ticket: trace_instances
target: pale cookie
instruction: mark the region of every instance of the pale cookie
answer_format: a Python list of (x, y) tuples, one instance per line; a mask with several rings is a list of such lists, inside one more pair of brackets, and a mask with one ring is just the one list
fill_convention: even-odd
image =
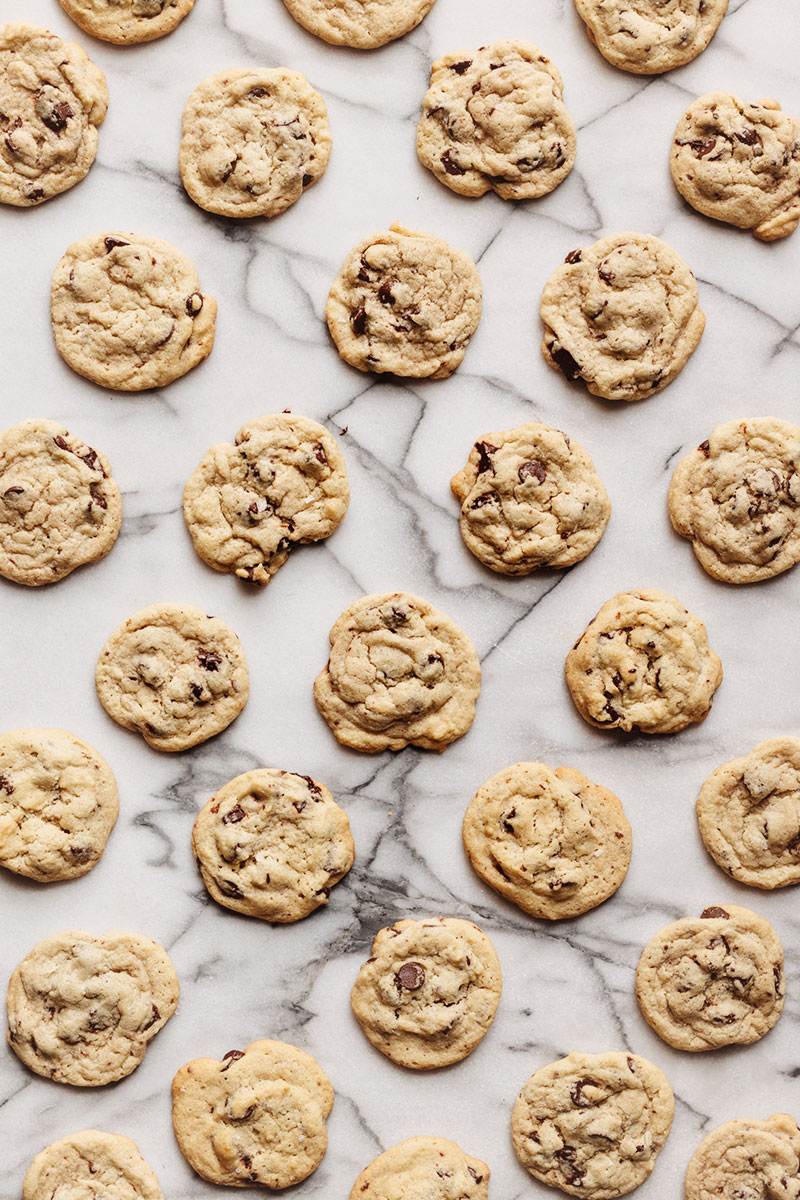
[(660, 74), (690, 62), (704, 50), (716, 32), (728, 7), (728, 0), (575, 0), (577, 11), (585, 24), (590, 38), (607, 61), (617, 68), (636, 74)]
[(196, 0), (59, 0), (61, 6), (70, 18), (84, 30), (98, 39), (120, 45), (126, 45), (151, 41), (171, 33), (191, 10)]
[(507, 431), (488, 433), (473, 446), (466, 466), (451, 479), (451, 490), (461, 504), (460, 531), (466, 546), (478, 559), (493, 570), (507, 575), (525, 575), (543, 567), (566, 568), (586, 557), (602, 537), (611, 513), (610, 500), (587, 452), (563, 432), (534, 421)]
[(727, 422), (716, 427), (707, 439), (680, 461), (672, 477), (668, 497), (669, 516), (677, 532), (692, 541), (694, 552), (704, 569), (713, 577), (729, 583), (748, 583), (770, 578), (800, 562), (800, 427), (775, 418), (766, 417)]
[(53, 934), (37, 944), (12, 974), (8, 990), (8, 1042), (21, 1060), (36, 1074), (79, 1087), (98, 1087), (126, 1077), (142, 1062), (149, 1043), (177, 1009), (179, 982), (169, 956), (155, 941), (135, 933), (115, 931), (97, 935), (77, 930)]
[(572, 768), (553, 769), (539, 762), (520, 762), (494, 775), (479, 789), (469, 805), (463, 821), (463, 841), (472, 867), (487, 884), (532, 916), (552, 920), (577, 916), (600, 904), (619, 889), (628, 871), (632, 848), (631, 828), (616, 795)]
[(248, 422), (236, 433), (235, 444), (221, 442), (210, 449), (188, 481), (183, 494), (184, 517), (198, 555), (215, 570), (231, 572), (246, 581), (265, 586), (286, 561), (293, 546), (323, 540), (335, 531), (347, 510), (350, 494), (344, 458), (335, 440), (321, 424), (307, 418), (282, 412)]
[(95, 680), (98, 697), (109, 715), (122, 726), (141, 734), (149, 745), (165, 751), (180, 751), (196, 745), (221, 732), (239, 715), (248, 700), (249, 678), (245, 657), (239, 638), (224, 621), (190, 605), (153, 604), (133, 614), (106, 642), (96, 665)]
[(86, 874), (100, 859), (119, 812), (117, 783), (107, 763), (96, 750), (67, 731), (56, 729), (18, 730), (0, 734), (0, 866), (40, 882), (71, 879)]
[(419, 24), (431, 9), (436, 0), (284, 0), (285, 5), (294, 19), (308, 31), (331, 44), (363, 49), (379, 47), (409, 32)]
[(109, 102), (104, 74), (75, 42), (64, 42), (45, 28), (18, 22), (0, 26), (0, 203), (21, 207), (35, 205), (71, 188), (86, 176), (96, 156), (98, 140), (97, 128), (103, 123)]
[(400, 750), (409, 744), (440, 751), (467, 732), (473, 721), (481, 680), (480, 664), (472, 641), (447, 617), (424, 600), (403, 591), (363, 596), (342, 613), (330, 632), (331, 652), (327, 665), (314, 682), (314, 697), (319, 710), (340, 742), (360, 751)]
[(582, 380), (589, 392), (608, 399), (631, 401), (646, 398), (668, 385), (677, 376), (700, 341), (706, 320), (699, 308), (696, 279), (683, 260), (661, 239), (637, 233), (623, 233), (608, 236), (591, 245), (571, 252), (545, 285), (539, 312), (546, 328), (541, 350), (547, 363), (562, 372), (568, 380)]
[(704, 720), (711, 708), (713, 695), (723, 679), (720, 658), (709, 648), (705, 626), (674, 597), (657, 589), (640, 589), (619, 593), (604, 604), (571, 650), (565, 664), (566, 681), (578, 711), (589, 724), (602, 729), (637, 730), (645, 734), (672, 733)]
[(699, 918), (685, 917), (666, 926), (645, 946), (636, 971), (636, 996), (644, 1017), (659, 1036), (676, 1049), (696, 1052), (755, 1042), (768, 1033), (780, 1017), (784, 1005), (783, 950), (777, 934), (767, 920), (746, 908), (728, 904), (706, 908)]
[(519, 1161), (536, 1179), (571, 1195), (587, 1197), (591, 1200), (609, 1200), (634, 1190), (650, 1175), (671, 1129), (675, 1098), (664, 1074), (646, 1059), (620, 1051), (597, 1054), (575, 1052), (536, 1071), (523, 1087), (513, 1108), (511, 1126), (512, 1142)]
[(334, 1106), (334, 1091), (327, 1076), (311, 1056), (290, 1044), (262, 1039), (249, 1045), (245, 1051), (231, 1050), (219, 1061), (205, 1057), (190, 1062), (177, 1072), (172, 1085), (174, 1131), (181, 1152), (198, 1175), (214, 1183), (246, 1188), (256, 1184), (279, 1190), (303, 1181), (317, 1169), (327, 1149), (326, 1119)]
[(353, 1012), (370, 1043), (397, 1064), (413, 1069), (428, 1070), (459, 1062), (473, 1051), (489, 1029), (497, 1010), (502, 990), (502, 976), (498, 956), (489, 938), (475, 925), (462, 919), (433, 917), (422, 920), (401, 920), (377, 933), (369, 959), (362, 965), (350, 995)]
[(563, 101), (563, 80), (557, 68), (536, 46), (524, 41), (500, 41), (474, 51), (451, 53), (433, 63), (429, 89), (424, 98), (416, 142), (419, 159), (443, 183), (458, 194), (479, 197), (491, 189), (504, 199), (527, 199), (542, 196), (557, 187), (573, 168), (576, 154), (576, 130)]
[(325, 102), (300, 73), (280, 67), (231, 70), (207, 77), (191, 94), (184, 110), (179, 160), (182, 181), (190, 197), (204, 210), (230, 217), (276, 216), (285, 211), (325, 172), (331, 149), (331, 135)]
[(70, 246), (54, 271), (51, 292), (51, 318), (57, 350), (75, 372), (106, 388), (129, 392), (161, 387), (180, 377), (207, 357), (213, 347), (217, 302), (200, 290), (199, 279), (190, 259), (162, 239), (119, 233), (92, 235)]
[(122, 504), (120, 489), (110, 475), (111, 468), (105, 456), (76, 439), (59, 422), (31, 418), (0, 433), (0, 575), (21, 584), (36, 586), (58, 581), (79, 566), (100, 560), (113, 546), (121, 528)]
[(711, 92), (696, 99), (681, 118), (675, 132), (670, 159), (670, 169), (675, 186), (689, 204), (704, 215), (750, 231), (760, 240), (774, 241), (793, 233), (800, 221), (800, 121), (784, 114), (776, 100), (764, 99), (752, 104), (726, 92)]
[(468, 342), (477, 328), (481, 316), (482, 290), (477, 268), (469, 256), (440, 239), (396, 223), (387, 230), (365, 239), (350, 251), (330, 291), (326, 307), (327, 325), (341, 357), (360, 371), (389, 372), (399, 376), (436, 379), (448, 377), (462, 362)]
[(800, 1131), (794, 1118), (780, 1112), (764, 1121), (741, 1119), (729, 1121), (711, 1131), (696, 1150), (689, 1164), (685, 1179), (685, 1200), (796, 1200), (800, 1194)]
[(164, 1200), (156, 1175), (142, 1157), (135, 1143), (125, 1136), (94, 1130), (85, 1130), (64, 1137), (50, 1144), (35, 1157), (23, 1180), (23, 1200), (110, 1200)]
[(375, 1158), (357, 1177), (350, 1194), (350, 1200), (488, 1200), (489, 1168), (483, 1161), (467, 1156), (456, 1143), (440, 1137), (421, 1136), (409, 1139), (392, 1147)]

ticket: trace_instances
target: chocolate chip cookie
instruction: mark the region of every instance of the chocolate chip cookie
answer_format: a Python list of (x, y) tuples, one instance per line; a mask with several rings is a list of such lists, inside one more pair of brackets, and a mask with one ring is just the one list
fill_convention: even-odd
[(376, 48), (402, 36), (417, 26), (432, 8), (434, 0), (284, 0), (285, 5), (294, 19), (307, 30), (331, 44), (361, 49)]
[(704, 50), (716, 32), (728, 8), (728, 0), (609, 0), (575, 0), (577, 11), (584, 22), (590, 39), (610, 64), (623, 70), (637, 74), (660, 74), (691, 61)]
[(23, 1180), (23, 1200), (100, 1200), (105, 1196), (120, 1200), (164, 1200), (156, 1175), (142, 1157), (135, 1142), (124, 1136), (91, 1129), (69, 1135), (50, 1144), (35, 1157)]
[(690, 1161), (685, 1180), (685, 1200), (730, 1200), (763, 1197), (800, 1196), (800, 1131), (794, 1118), (779, 1112), (763, 1122), (747, 1118), (729, 1121), (712, 1130), (701, 1143)]
[(196, 0), (59, 0), (61, 6), (70, 18), (91, 35), (105, 41), (120, 45), (126, 45), (151, 41), (171, 33), (191, 10)]
[(378, 1156), (357, 1177), (350, 1194), (350, 1200), (363, 1200), (366, 1192), (371, 1200), (438, 1200), (488, 1200), (489, 1169), (486, 1164), (465, 1154), (456, 1143), (443, 1138), (423, 1136), (412, 1138), (392, 1147)]

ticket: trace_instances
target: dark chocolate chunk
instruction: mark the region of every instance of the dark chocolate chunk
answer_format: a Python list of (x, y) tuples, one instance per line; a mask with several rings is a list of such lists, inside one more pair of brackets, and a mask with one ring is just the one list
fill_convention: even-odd
[(574, 380), (580, 377), (581, 373), (581, 367), (569, 352), (563, 347), (559, 345), (555, 345), (550, 348), (550, 354), (557, 366), (567, 379)]
[(534, 478), (540, 483), (544, 481), (546, 477), (546, 469), (544, 464), (538, 460), (529, 460), (522, 463), (518, 469), (518, 476), (520, 483), (524, 482), (525, 478)]
[(451, 69), (459, 75), (463, 75), (467, 71), (471, 64), (472, 60), (464, 60), (451, 65)]
[(698, 450), (702, 452), (707, 459), (710, 455), (710, 447), (709, 440), (707, 439), (702, 442), (698, 445)]
[(351, 321), (354, 332), (358, 335), (364, 334), (366, 327), (366, 312), (364, 307), (360, 306), (352, 316)]
[(61, 101), (53, 106), (51, 112), (42, 118), (43, 123), (54, 132), (59, 133), (66, 127), (67, 121), (70, 117), (74, 116), (74, 112), (70, 104), (65, 101)]
[(392, 306), (395, 302), (395, 298), (392, 293), (391, 288), (397, 281), (391, 278), (383, 281), (378, 290), (378, 299), (382, 304)]
[(186, 310), (188, 314), (193, 317), (197, 315), (201, 310), (203, 306), (203, 295), (199, 292), (195, 292), (188, 297), (186, 303)]
[(573, 264), (581, 261), (582, 256), (582, 252), (580, 249), (576, 249), (569, 252), (566, 256), (564, 261), (569, 264)]
[(691, 147), (697, 158), (702, 159), (713, 151), (716, 145), (716, 138), (701, 140), (697, 140), (690, 143)]
[(481, 474), (490, 470), (495, 473), (490, 455), (496, 452), (499, 448), (485, 441), (475, 442), (475, 448), (478, 452), (479, 459), (478, 466), (478, 473)]
[(730, 915), (727, 911), (720, 907), (716, 906), (712, 906), (703, 910), (701, 914), (701, 919), (719, 918), (728, 919)]
[(440, 161), (446, 173), (451, 176), (462, 176), (466, 173), (466, 169), (453, 160), (450, 149), (449, 149), (441, 155)]
[(103, 240), (108, 254), (115, 248), (128, 246), (130, 243), (112, 236), (108, 236)]
[(222, 817), (222, 822), (226, 824), (234, 823), (238, 823), (246, 817), (246, 812), (237, 802), (237, 805)]
[(579, 1108), (588, 1108), (592, 1106), (593, 1101), (587, 1099), (583, 1094), (583, 1089), (588, 1086), (598, 1086), (596, 1082), (589, 1078), (583, 1078), (573, 1085), (571, 1089), (570, 1094), (573, 1104)]
[(417, 962), (406, 962), (399, 969), (395, 976), (395, 981), (398, 989), (402, 990), (415, 991), (422, 987), (425, 981), (426, 974), (423, 965)]
[(735, 135), (738, 140), (745, 145), (752, 146), (758, 144), (760, 141), (759, 135), (754, 128), (748, 127), (742, 132), (736, 132)]
[(197, 653), (198, 660), (202, 668), (213, 673), (218, 670), (222, 662), (222, 655), (217, 651), (200, 648)]

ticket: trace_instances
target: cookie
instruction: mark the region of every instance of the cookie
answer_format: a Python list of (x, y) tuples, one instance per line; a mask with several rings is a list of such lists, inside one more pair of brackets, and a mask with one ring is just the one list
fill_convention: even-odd
[(675, 1098), (664, 1074), (645, 1058), (619, 1051), (594, 1054), (575, 1052), (536, 1071), (522, 1088), (512, 1111), (511, 1131), (514, 1149), (521, 1164), (538, 1180), (567, 1194), (603, 1200), (626, 1194), (641, 1184), (651, 1173), (671, 1129)]
[(477, 328), (481, 316), (482, 290), (477, 268), (469, 256), (440, 239), (396, 223), (389, 230), (369, 236), (350, 251), (330, 291), (326, 307), (327, 325), (341, 357), (356, 369), (405, 377), (441, 379), (451, 375), (462, 362), (468, 342)]
[(506, 575), (525, 575), (543, 567), (566, 568), (586, 557), (602, 537), (611, 512), (610, 500), (587, 452), (563, 432), (532, 421), (507, 431), (488, 433), (473, 446), (466, 466), (451, 479), (451, 490), (461, 504), (460, 531), (466, 546), (478, 559), (493, 570)]
[(236, 634), (222, 619), (206, 615), (201, 609), (189, 605), (154, 604), (136, 612), (112, 634), (101, 651), (95, 671), (96, 692), (107, 713), (122, 726), (141, 734), (149, 745), (164, 751), (180, 751), (196, 745), (221, 732), (241, 713), (249, 696), (249, 676), (242, 646)]
[(16, 22), (0, 26), (0, 203), (22, 207), (33, 206), (71, 188), (86, 176), (97, 154), (98, 130), (107, 113), (108, 95), (104, 74), (75, 42), (65, 42), (43, 27)]
[(726, 422), (716, 427), (708, 438), (681, 460), (673, 475), (668, 494), (669, 515), (676, 532), (690, 540), (699, 562), (711, 576), (728, 583), (749, 583), (773, 577), (800, 562), (800, 427), (778, 419), (768, 417)]
[(681, 118), (675, 132), (670, 159), (670, 169), (676, 188), (690, 205), (703, 214), (736, 227), (751, 230), (756, 238), (770, 242), (791, 235), (800, 221), (800, 121), (784, 114), (776, 100), (764, 99), (752, 104), (726, 92), (711, 92), (696, 99)]
[(39, 942), (12, 973), (8, 990), (8, 1042), (21, 1061), (38, 1075), (79, 1087), (96, 1087), (125, 1078), (142, 1062), (149, 1043), (176, 1010), (179, 994), (178, 978), (166, 952), (154, 941), (135, 933), (114, 931), (99, 935), (76, 930), (54, 934)]
[(479, 789), (469, 805), (463, 821), (463, 841), (471, 865), (484, 882), (532, 916), (552, 920), (577, 916), (602, 903), (620, 887), (628, 871), (632, 848), (631, 829), (618, 797), (572, 768), (553, 769), (539, 762), (520, 762), (494, 775)]
[(465, 1154), (456, 1143), (440, 1137), (421, 1136), (412, 1138), (392, 1147), (378, 1156), (357, 1177), (350, 1194), (350, 1200), (363, 1200), (366, 1192), (371, 1200), (428, 1200), (488, 1200), (489, 1169), (486, 1164)]
[(104, 1200), (111, 1195), (116, 1200), (164, 1200), (156, 1175), (141, 1156), (135, 1143), (125, 1136), (93, 1130), (85, 1130), (64, 1137), (52, 1143), (36, 1156), (26, 1174), (23, 1183), (23, 1200)]
[(706, 318), (698, 306), (698, 292), (695, 277), (677, 253), (658, 238), (637, 233), (623, 233), (607, 236), (590, 246), (571, 251), (545, 285), (539, 312), (546, 328), (541, 349), (546, 362), (570, 380), (581, 380), (590, 393), (609, 399), (631, 401), (646, 398), (668, 385), (680, 372), (702, 337)]
[(308, 31), (331, 44), (361, 49), (376, 48), (402, 36), (417, 26), (432, 8), (435, 0), (284, 0), (287, 9), (295, 20)]
[(197, 1174), (213, 1183), (244, 1187), (256, 1184), (279, 1190), (303, 1181), (317, 1169), (327, 1149), (326, 1119), (334, 1106), (334, 1091), (327, 1076), (311, 1056), (290, 1044), (262, 1039), (249, 1045), (245, 1051), (232, 1050), (219, 1061), (207, 1057), (192, 1061), (179, 1070), (172, 1083), (173, 1125), (179, 1149)]
[(732, 1120), (717, 1127), (703, 1140), (690, 1161), (685, 1180), (685, 1200), (730, 1200), (752, 1198), (790, 1197), (800, 1195), (800, 1131), (794, 1118), (780, 1112), (764, 1121), (749, 1119)]
[(705, 719), (712, 705), (713, 695), (723, 679), (720, 658), (709, 648), (705, 626), (674, 597), (657, 589), (638, 589), (620, 593), (605, 603), (568, 654), (565, 667), (566, 682), (579, 713), (590, 725), (603, 729), (637, 730), (644, 734), (673, 733)]
[(755, 1042), (767, 1034), (777, 1022), (784, 1007), (783, 950), (777, 934), (767, 920), (746, 908), (727, 904), (706, 908), (699, 918), (685, 917), (666, 926), (645, 946), (636, 971), (636, 997), (645, 1019), (661, 1038), (676, 1049), (696, 1052)]
[(466, 733), (473, 722), (481, 678), (480, 664), (472, 641), (447, 617), (423, 599), (404, 592), (386, 593), (363, 596), (342, 613), (330, 632), (331, 651), (328, 663), (315, 681), (314, 696), (318, 708), (340, 743), (364, 752), (399, 750), (409, 745), (440, 751)]
[(117, 784), (109, 766), (96, 750), (70, 733), (57, 729), (17, 730), (0, 734), (0, 865), (16, 873), (41, 882), (72, 879), (88, 873), (100, 859), (119, 812)]
[(704, 50), (716, 32), (728, 7), (729, 0), (654, 0), (575, 0), (576, 8), (586, 27), (589, 37), (606, 60), (614, 66), (631, 73), (649, 75), (660, 74), (690, 62)]
[(552, 192), (572, 170), (576, 154), (576, 130), (563, 101), (563, 80), (557, 68), (539, 49), (527, 41), (500, 41), (473, 51), (451, 53), (433, 63), (429, 89), (424, 98), (416, 142), (419, 159), (443, 183), (458, 194), (478, 197), (493, 189), (503, 199), (530, 199)]
[(234, 444), (221, 442), (210, 449), (185, 486), (183, 498), (184, 517), (198, 555), (215, 570), (232, 572), (245, 581), (265, 585), (286, 561), (293, 546), (323, 540), (336, 530), (349, 505), (349, 487), (344, 459), (336, 441), (323, 426), (307, 418), (282, 412), (250, 421), (237, 432)]
[(276, 216), (288, 209), (325, 171), (331, 151), (331, 134), (324, 100), (299, 73), (283, 68), (255, 68), (232, 70), (209, 76), (193, 91), (184, 110), (179, 160), (181, 177), (187, 193), (203, 210), (229, 217)]
[(259, 769), (235, 777), (210, 799), (196, 818), (191, 844), (207, 889), (216, 902), (233, 911), (279, 923), (298, 921), (328, 902), (331, 889), (346, 875), (354, 861), (354, 845), (346, 813), (336, 804), (327, 788), (311, 778), (280, 770)]
[(38, 586), (58, 581), (79, 566), (97, 561), (107, 554), (117, 540), (123, 516), (120, 489), (110, 475), (111, 468), (105, 456), (76, 439), (58, 422), (42, 419), (28, 419), (0, 433), (0, 575), (23, 585)]
[(61, 6), (70, 18), (84, 30), (96, 38), (119, 45), (127, 45), (152, 41), (172, 32), (192, 9), (195, 0), (58, 0)]
[(161, 239), (114, 233), (89, 237), (71, 245), (54, 270), (51, 292), (51, 320), (57, 349), (72, 370), (103, 387), (129, 392), (161, 387), (180, 377), (207, 357), (213, 346), (217, 301), (200, 291), (199, 278), (189, 258)]
[(379, 932), (372, 945), (370, 958), (362, 965), (351, 993), (351, 1007), (369, 1042), (395, 1063), (415, 1070), (429, 1070), (461, 1061), (476, 1048), (494, 1019), (502, 991), (502, 976), (498, 956), (489, 938), (475, 925), (462, 919), (433, 917), (422, 920), (401, 920)]

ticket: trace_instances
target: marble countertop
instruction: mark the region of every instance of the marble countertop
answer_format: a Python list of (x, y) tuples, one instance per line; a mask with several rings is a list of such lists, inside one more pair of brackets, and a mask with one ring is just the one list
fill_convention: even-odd
[[(800, 1110), (800, 921), (795, 890), (766, 894), (734, 884), (706, 857), (693, 816), (698, 786), (716, 766), (775, 734), (800, 732), (800, 568), (763, 584), (735, 588), (710, 580), (668, 522), (665, 494), (675, 461), (725, 419), (770, 414), (796, 421), (800, 351), (800, 234), (771, 246), (700, 216), (683, 204), (668, 175), (669, 136), (689, 100), (713, 88), (777, 100), (800, 115), (799, 15), (792, 0), (735, 0), (707, 52), (671, 75), (642, 79), (610, 68), (591, 46), (570, 0), (441, 0), (410, 36), (371, 53), (329, 47), (294, 24), (280, 0), (202, 0), (169, 38), (121, 50), (82, 35), (53, 0), (0, 0), (0, 21), (25, 19), (80, 41), (106, 73), (112, 98), (95, 166), (83, 184), (38, 208), (2, 211), (2, 427), (34, 415), (56, 419), (109, 457), (124, 498), (121, 539), (105, 560), (42, 590), (0, 583), (0, 728), (64, 726), (100, 749), (120, 781), (121, 815), (100, 866), (76, 882), (43, 886), (2, 874), (1, 984), (39, 939), (62, 928), (134, 928), (166, 946), (183, 984), (180, 1007), (132, 1076), (104, 1089), (71, 1090), (30, 1074), (7, 1048), (0, 1063), (0, 1197), (17, 1198), (28, 1162), (50, 1140), (93, 1125), (134, 1137), (170, 1200), (220, 1195), (185, 1164), (172, 1137), (168, 1084), (180, 1064), (273, 1036), (314, 1054), (337, 1090), (328, 1152), (318, 1172), (290, 1194), (344, 1200), (359, 1170), (380, 1151), (414, 1134), (442, 1134), (491, 1165), (493, 1200), (552, 1196), (516, 1163), (507, 1129), (513, 1100), (531, 1071), (572, 1050), (631, 1049), (662, 1067), (676, 1092), (676, 1123), (641, 1199), (678, 1197), (686, 1164), (703, 1135), (724, 1119)], [(708, 326), (700, 346), (676, 381), (651, 399), (630, 405), (599, 402), (546, 367), (539, 351), (541, 287), (568, 250), (620, 229), (665, 238), (695, 270)], [(398, 588), (420, 593), (456, 620), (475, 640), (485, 673), (475, 726), (444, 753), (359, 754), (340, 747), (313, 706), (311, 683), (326, 660), (328, 627), (359, 594)], [(186, 251), (219, 304), (216, 347), (207, 362), (160, 393), (110, 394), (73, 374), (56, 354), (48, 321), (49, 276), (68, 243), (114, 227), (162, 237)], [(340, 432), (353, 492), (349, 515), (329, 542), (298, 550), (264, 592), (207, 569), (194, 553), (180, 513), (182, 485), (206, 450), (252, 417), (289, 407)], [(446, 190), (415, 159), (414, 131), (432, 57), (506, 37), (531, 39), (559, 65), (578, 132), (578, 164), (564, 184), (541, 201), (466, 200)], [(461, 817), (472, 794), (492, 773), (521, 758), (574, 766), (620, 795), (634, 830), (633, 866), (619, 894), (580, 919), (552, 925), (532, 920), (481, 884), (461, 850)], [(357, 863), (325, 908), (296, 925), (274, 927), (221, 910), (205, 894), (188, 842), (195, 814), (219, 785), (254, 766), (280, 766), (322, 779), (351, 817)], [(404, 383), (361, 375), (339, 361), (322, 320), (327, 290), (350, 246), (396, 219), (440, 235), (473, 255), (484, 283), (484, 315), (461, 368), (447, 381)], [(205, 214), (184, 195), (176, 168), (181, 114), (187, 94), (210, 72), (246, 65), (285, 65), (304, 73), (329, 104), (334, 148), (327, 176), (280, 219), (237, 223)], [(534, 418), (562, 427), (589, 450), (614, 502), (608, 532), (590, 557), (570, 571), (507, 579), (483, 569), (462, 544), (449, 481), (480, 434)], [(378, 928), (403, 916), (468, 916), (492, 937), (506, 981), (497, 1019), (478, 1049), (460, 1065), (426, 1074), (402, 1070), (369, 1046), (349, 1011), (349, 988)], [(754, 907), (776, 926), (787, 953), (787, 1008), (770, 1036), (750, 1047), (697, 1056), (673, 1051), (647, 1027), (633, 997), (633, 973), (643, 945), (667, 921), (725, 901)], [(565, 653), (604, 599), (632, 585), (667, 589), (703, 619), (726, 672), (708, 721), (674, 736), (623, 739), (589, 728), (574, 710), (562, 678)], [(108, 719), (94, 695), (93, 667), (104, 638), (136, 608), (161, 600), (191, 602), (225, 618), (241, 636), (251, 669), (251, 698), (242, 716), (220, 736), (184, 754), (161, 754)]]

